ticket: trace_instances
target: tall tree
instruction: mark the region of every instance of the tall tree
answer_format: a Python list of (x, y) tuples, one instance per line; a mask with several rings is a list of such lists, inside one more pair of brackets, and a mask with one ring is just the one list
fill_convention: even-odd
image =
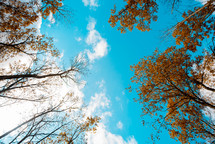
[[(215, 34), (214, 19), (215, 19), (213, 14), (215, 10), (215, 6), (214, 4), (215, 0), (209, 0), (202, 6), (198, 6), (183, 12), (182, 13), (183, 20), (175, 24), (176, 25), (169, 29), (167, 33), (171, 33), (175, 39), (177, 45), (183, 44), (183, 46), (192, 51), (195, 52), (197, 47), (202, 45), (202, 41)], [(151, 29), (150, 25), (152, 21), (157, 21), (158, 5), (156, 1), (152, 0), (125, 0), (127, 4), (126, 4), (124, 8), (117, 12), (115, 6), (111, 11), (111, 15), (108, 22), (114, 27), (118, 25), (118, 22), (120, 22), (118, 29), (123, 33), (128, 30), (132, 31), (134, 27), (141, 31), (148, 31)], [(173, 0), (172, 5), (172, 10), (174, 8), (175, 4), (183, 0)]]
[[(36, 27), (37, 23), (43, 19), (47, 19), (48, 16), (53, 15), (61, 15), (65, 16), (62, 0), (31, 0), (27, 1), (15, 0), (2, 0), (0, 3), (0, 34), (1, 40), (0, 38), (0, 43), (1, 61), (12, 57), (20, 53), (29, 54), (27, 55), (32, 55), (38, 52), (43, 52), (50, 51), (52, 55), (57, 55), (58, 53), (52, 42), (52, 38), (45, 37), (45, 35), (38, 34), (38, 30)], [(31, 25), (35, 25), (34, 27)]]
[[(215, 27), (213, 14), (215, 10), (214, 0), (209, 0), (203, 5), (197, 6), (192, 9), (186, 8), (189, 9), (181, 13), (183, 19), (167, 31), (167, 34), (171, 34), (175, 38), (176, 44), (182, 46), (174, 46), (167, 48), (163, 53), (156, 50), (152, 56), (144, 57), (138, 64), (131, 66), (131, 70), (134, 71), (134, 76), (131, 78), (132, 82), (136, 83), (137, 87), (135, 85), (129, 88), (131, 91), (135, 89), (139, 97), (134, 100), (142, 105), (142, 117), (148, 114), (155, 117), (160, 126), (167, 129), (172, 137), (183, 143), (187, 143), (198, 138), (213, 142), (215, 138), (215, 133), (214, 120), (211, 113), (215, 110), (215, 105), (213, 95), (215, 91), (214, 82), (214, 37)], [(111, 11), (111, 15), (109, 21), (112, 27), (118, 26), (118, 29), (123, 33), (128, 30), (132, 31), (134, 27), (141, 31), (147, 31), (151, 30), (150, 23), (157, 20), (158, 4), (156, 0), (125, 0), (126, 4), (121, 10), (117, 11), (116, 6)], [(201, 47), (206, 38), (209, 42), (208, 46), (209, 50), (203, 51), (206, 53), (199, 55), (191, 52), (197, 52), (197, 47)], [(171, 8), (174, 13), (176, 4), (183, 0), (173, 0), (168, 2), (172, 4)], [(158, 124), (152, 125), (157, 129), (159, 129)]]
[(3, 111), (10, 108), (16, 109), (20, 109), (19, 113), (21, 118), (17, 117), (20, 120), (18, 124), (12, 128), (6, 131), (1, 131), (0, 138), (0, 142), (11, 143), (43, 143), (52, 141), (72, 143), (78, 143), (85, 140), (85, 133), (88, 131), (95, 130), (99, 119), (98, 117), (90, 117), (86, 118), (83, 113), (81, 105), (81, 100), (74, 90), (79, 84), (79, 81), (76, 76), (82, 74), (86, 71), (86, 63), (82, 58), (77, 57), (71, 62), (71, 66), (67, 68), (63, 68), (60, 66), (58, 57), (59, 55), (58, 49), (54, 46), (53, 39), (40, 34), (38, 29), (35, 26), (42, 18), (45, 19), (52, 14), (59, 14), (65, 16), (62, 0), (31, 0), (27, 1), (17, 0), (2, 0), (0, 3), (0, 52), (1, 56), (0, 65), (0, 110)]
[[(214, 74), (214, 68), (208, 67), (208, 65), (212, 64), (214, 59), (211, 55), (199, 56), (196, 60), (192, 60), (191, 55), (186, 53), (186, 50), (182, 49), (176, 49), (174, 46), (161, 53), (157, 51), (151, 56), (143, 58), (138, 64), (131, 66), (132, 71), (134, 71), (134, 75), (131, 80), (139, 86), (135, 88), (133, 87), (129, 89), (135, 89), (139, 97), (134, 100), (142, 105), (142, 116), (149, 115), (153, 116), (160, 125), (162, 127), (168, 130), (172, 138), (175, 138), (183, 143), (187, 143), (190, 141), (196, 140), (196, 138), (208, 139), (208, 141), (213, 141), (215, 138), (215, 134), (214, 119), (209, 114), (208, 108), (215, 110), (215, 103), (209, 92), (203, 93), (201, 91), (215, 92), (215, 88), (209, 85), (211, 76)], [(157, 123), (153, 125), (157, 128)]]

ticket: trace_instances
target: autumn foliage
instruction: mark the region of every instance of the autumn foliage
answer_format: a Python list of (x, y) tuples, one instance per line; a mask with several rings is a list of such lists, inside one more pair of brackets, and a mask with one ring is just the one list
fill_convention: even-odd
[(184, 20), (178, 23), (173, 29), (173, 31), (172, 36), (175, 38), (177, 46), (178, 45), (183, 44), (187, 49), (192, 51), (194, 52), (198, 49), (195, 49), (199, 46), (202, 46), (202, 42), (204, 39), (208, 39), (211, 36), (215, 34), (214, 17), (213, 15), (212, 15), (215, 9), (214, 3), (213, 5), (214, 0), (209, 0), (205, 5), (201, 7), (197, 7), (193, 10), (187, 10), (189, 11), (183, 13), (182, 18), (183, 16)]
[(126, 32), (127, 29), (131, 31), (133, 30), (134, 26), (139, 30), (142, 31), (149, 31), (150, 29), (150, 25), (152, 21), (157, 21), (157, 17), (156, 14), (158, 7), (156, 1), (152, 0), (148, 1), (140, 0), (125, 0), (127, 4), (126, 3), (125, 8), (122, 9), (118, 12), (116, 12), (116, 7), (113, 7), (115, 8), (111, 10), (111, 15), (108, 22), (110, 23), (112, 27), (114, 27), (116, 26), (118, 21), (120, 21), (120, 25), (118, 28), (122, 33)]
[[(211, 124), (212, 119), (205, 116), (204, 112), (201, 111), (207, 107), (215, 110), (215, 103), (209, 98), (211, 97), (203, 96), (199, 89), (205, 89), (211, 91), (215, 91), (213, 88), (207, 85), (208, 77), (207, 77), (210, 73), (205, 74), (206, 69), (204, 67), (203, 60), (203, 56), (199, 57), (195, 60), (192, 60), (191, 55), (187, 54), (183, 49), (176, 49), (176, 47), (170, 47), (162, 53), (160, 53), (157, 51), (151, 56), (143, 58), (138, 64), (131, 66), (132, 71), (134, 71), (134, 75), (131, 80), (139, 86), (135, 89), (139, 97), (134, 100), (142, 105), (142, 116), (149, 114), (152, 116), (158, 115), (157, 120), (164, 128), (168, 130), (172, 138), (176, 138), (183, 143), (187, 143), (196, 139), (197, 138), (207, 139), (209, 137), (213, 139), (215, 135), (214, 134), (214, 127), (212, 122)], [(167, 111), (165, 115), (159, 115), (163, 111)], [(198, 67), (193, 68), (194, 65), (198, 65)], [(206, 55), (204, 58), (208, 58)]]
[[(203, 6), (197, 6), (193, 9), (189, 9), (183, 12), (182, 15), (183, 20), (177, 23), (166, 32), (171, 33), (176, 42), (176, 46), (172, 46), (167, 48), (162, 52), (157, 49), (152, 55), (142, 58), (138, 63), (131, 66), (131, 70), (135, 73), (131, 80), (135, 84), (131, 86), (130, 85), (129, 90), (136, 91), (138, 96), (134, 100), (142, 105), (142, 113), (141, 115), (144, 121), (144, 115), (151, 115), (155, 120), (152, 125), (157, 131), (156, 135), (158, 140), (161, 127), (169, 131), (170, 137), (180, 141), (182, 143), (188, 143), (192, 141), (199, 141), (204, 140), (212, 143), (215, 139), (214, 114), (215, 107), (214, 94), (215, 90), (214, 83), (215, 70), (214, 63), (215, 54), (214, 35), (215, 29), (214, 16), (213, 14), (215, 10), (214, 0), (208, 0)], [(123, 33), (128, 30), (132, 31), (134, 27), (141, 31), (147, 31), (151, 30), (150, 23), (157, 20), (158, 5), (157, 1), (149, 0), (125, 0), (126, 4), (122, 9), (117, 12), (117, 8), (112, 9), (109, 21), (112, 27), (118, 26), (118, 29)], [(197, 51), (205, 42), (207, 39), (207, 49), (203, 50), (202, 47), (202, 53)], [(174, 11), (174, 7), (180, 0), (169, 1), (172, 6), (172, 11)]]
[[(49, 52), (54, 56), (58, 56), (58, 50), (54, 47), (52, 38), (48, 37), (44, 35), (38, 35), (39, 33), (36, 27), (38, 21), (42, 21), (41, 17), (42, 18), (46, 19), (51, 13), (54, 14), (58, 13), (63, 14), (62, 4), (62, 0), (45, 0), (39, 1), (35, 0), (27, 2), (23, 2), (19, 0), (2, 0), (0, 3), (0, 23), (1, 25), (0, 30), (1, 34), (0, 36), (3, 41), (0, 42), (1, 60), (5, 60), (14, 56), (20, 53), (31, 55), (35, 55), (36, 52)], [(35, 25), (34, 27), (31, 25)]]
[[(80, 58), (76, 57), (71, 63), (70, 67), (64, 68), (58, 63), (59, 51), (55, 46), (52, 38), (41, 34), (39, 28), (40, 30), (41, 21), (46, 19), (51, 15), (64, 15), (65, 9), (64, 10), (62, 0), (1, 0), (0, 3), (0, 83), (0, 107), (2, 111), (5, 107), (19, 109), (21, 107), (25, 108), (25, 105), (29, 105), (26, 109), (30, 110), (30, 112), (19, 110), (21, 117), (23, 117), (17, 125), (9, 130), (5, 131), (1, 131), (0, 138), (0, 142), (13, 143), (51, 143), (55, 141), (55, 143), (78, 143), (86, 140), (85, 135), (87, 131), (95, 131), (100, 118), (98, 117), (85, 117), (81, 106), (77, 106), (80, 102), (80, 97), (75, 96), (73, 89), (77, 82), (76, 75), (85, 73), (86, 64)], [(70, 89), (66, 91), (65, 95), (57, 92), (57, 90), (61, 90), (66, 87), (70, 87)], [(77, 113), (77, 117), (73, 116)], [(16, 122), (19, 120), (13, 120)], [(72, 82), (73, 86), (70, 85)]]

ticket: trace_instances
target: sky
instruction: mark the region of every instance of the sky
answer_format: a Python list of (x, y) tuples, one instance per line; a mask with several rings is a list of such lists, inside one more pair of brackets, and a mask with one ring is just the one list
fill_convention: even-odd
[[(163, 32), (182, 19), (175, 14), (171, 14), (171, 11), (165, 3), (158, 3), (160, 4), (157, 23), (152, 23), (152, 30), (149, 32), (141, 32), (135, 29), (131, 32), (123, 34), (115, 28), (112, 28), (108, 22), (110, 15), (110, 11), (114, 6), (115, 3), (118, 9), (122, 8), (124, 4), (123, 0), (77, 0), (73, 1), (69, 0), (64, 0), (63, 3), (66, 8), (71, 12), (70, 23), (60, 17), (55, 17), (51, 14), (46, 21), (42, 20), (38, 22), (38, 28), (40, 33), (54, 38), (54, 42), (56, 46), (60, 51), (62, 56), (62, 62), (65, 67), (68, 67), (71, 59), (77, 56), (83, 56), (88, 62), (88, 71), (81, 78), (84, 84), (84, 86), (73, 88), (78, 90), (77, 94), (81, 97), (87, 106), (86, 115), (96, 115), (102, 118), (97, 131), (96, 134), (89, 133), (87, 137), (89, 144), (139, 144), (152, 143), (150, 138), (152, 133), (156, 135), (156, 132), (151, 125), (142, 126), (141, 109), (141, 105), (133, 101), (133, 98), (137, 97), (136, 93), (129, 93), (126, 89), (131, 83), (130, 79), (133, 74), (130, 70), (130, 65), (136, 64), (139, 60), (145, 56), (151, 55), (157, 47), (161, 51), (168, 47), (175, 44), (171, 38), (161, 39)], [(157, 143), (161, 144), (172, 143), (180, 143), (175, 140), (171, 139), (167, 131), (163, 130), (160, 135), (160, 139)], [(154, 120), (149, 117), (144, 117), (145, 120), (152, 121)], [(61, 91), (65, 90), (60, 88)]]
[[(84, 94), (84, 100), (89, 106), (88, 110), (86, 113), (100, 116), (102, 119), (96, 134), (89, 135), (88, 140), (89, 144), (136, 144), (151, 143), (150, 137), (151, 133), (156, 133), (150, 125), (142, 126), (141, 112), (141, 108), (139, 104), (134, 102), (132, 99), (136, 97), (135, 93), (130, 93), (125, 89), (131, 84), (130, 80), (132, 73), (130, 70), (130, 65), (137, 63), (143, 57), (151, 54), (158, 47), (162, 49), (175, 42), (169, 41), (167, 44), (161, 40), (162, 33), (169, 27), (167, 26), (174, 24), (175, 18), (164, 7), (159, 10), (159, 18), (157, 24), (153, 24), (152, 32), (142, 32), (134, 30), (125, 34), (120, 33), (116, 28), (112, 28), (108, 22), (111, 8), (113, 8), (114, 4), (119, 8), (124, 5), (123, 1), (109, 0), (75, 0), (77, 1), (64, 0), (64, 6), (72, 11), (71, 23), (69, 24), (58, 18), (49, 17), (50, 21), (42, 22), (41, 32), (49, 36), (54, 37), (55, 45), (60, 49), (63, 54), (63, 60), (66, 66), (71, 58), (80, 55), (85, 55), (89, 62), (89, 69), (87, 73), (83, 78), (86, 82), (85, 86), (82, 90)], [(165, 143), (168, 141), (171, 143), (176, 143), (176, 141), (170, 138), (168, 132), (163, 131), (159, 143)]]
[[(136, 97), (136, 93), (130, 93), (125, 89), (131, 84), (130, 79), (133, 74), (130, 70), (130, 65), (136, 64), (139, 60), (145, 56), (151, 55), (157, 47), (161, 51), (167, 47), (175, 44), (171, 38), (161, 39), (163, 32), (172, 26), (181, 19), (177, 14), (171, 14), (171, 10), (168, 8), (169, 4), (160, 3), (158, 16), (158, 20), (156, 23), (152, 23), (152, 30), (149, 32), (141, 32), (135, 29), (131, 32), (123, 34), (115, 28), (112, 28), (108, 22), (110, 12), (115, 3), (118, 9), (122, 8), (124, 4), (123, 0), (75, 0), (77, 1), (64, 0), (64, 6), (68, 8), (72, 12), (71, 23), (66, 23), (61, 19), (50, 16), (48, 21), (42, 23), (41, 32), (49, 36), (54, 37), (55, 44), (60, 50), (63, 55), (63, 60), (65, 65), (69, 65), (69, 60), (78, 55), (82, 55), (89, 61), (87, 74), (82, 77), (85, 81), (85, 85), (81, 90), (84, 94), (84, 101), (88, 106), (87, 115), (99, 115), (102, 119), (96, 134), (89, 134), (88, 141), (91, 144), (134, 144), (153, 143), (150, 139), (151, 133), (156, 134), (151, 125), (142, 126), (141, 110), (141, 106), (132, 99)], [(179, 143), (173, 139), (171, 139), (167, 131), (164, 130), (160, 136), (159, 144), (172, 143)], [(143, 118), (149, 121), (154, 120), (147, 117)]]

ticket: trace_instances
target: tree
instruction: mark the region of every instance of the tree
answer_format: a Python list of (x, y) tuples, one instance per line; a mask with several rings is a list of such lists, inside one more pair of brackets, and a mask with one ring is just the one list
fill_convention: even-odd
[[(214, 29), (214, 16), (213, 14), (215, 10), (214, 0), (209, 0), (202, 6), (197, 6), (182, 13), (183, 20), (178, 23), (166, 32), (172, 34), (176, 41), (176, 44), (182, 46), (173, 46), (168, 48), (163, 52), (156, 50), (152, 56), (144, 57), (138, 64), (131, 66), (131, 70), (134, 71), (134, 75), (131, 79), (137, 86), (128, 87), (131, 91), (135, 89), (138, 95), (134, 102), (139, 102), (142, 106), (142, 117), (148, 114), (156, 118), (155, 124), (152, 125), (160, 132), (160, 128), (156, 123), (169, 131), (171, 137), (178, 140), (184, 144), (197, 139), (203, 139), (213, 143), (215, 137), (213, 113), (215, 109), (215, 105), (213, 95), (215, 91), (214, 84)], [(116, 6), (111, 11), (112, 15), (110, 17), (109, 22), (113, 28), (120, 22), (118, 29), (123, 33), (128, 30), (132, 31), (134, 27), (141, 31), (149, 31), (151, 22), (157, 20), (158, 5), (156, 1), (152, 0), (148, 1), (138, 0), (125, 0), (126, 4), (124, 8), (116, 13)], [(209, 40), (208, 47), (209, 50), (204, 50), (204, 54), (197, 53), (197, 47), (201, 47), (205, 39)], [(172, 0), (171, 3), (173, 12), (176, 4), (180, 2), (180, 0)]]
[(18, 124), (9, 130), (0, 134), (0, 141), (7, 143), (42, 143), (55, 141), (73, 143), (80, 141), (84, 141), (86, 132), (95, 130), (96, 126), (99, 121), (99, 117), (85, 117), (82, 110), (80, 97), (74, 91), (80, 81), (77, 79), (77, 75), (85, 73), (87, 64), (79, 55), (71, 62), (71, 66), (67, 68), (63, 68), (60, 64), (58, 59), (59, 51), (54, 45), (52, 38), (47, 37), (39, 33), (38, 29), (34, 28), (35, 23), (42, 19), (46, 19), (51, 14), (59, 14), (65, 16), (62, 6), (62, 0), (44, 0), (40, 1), (36, 0), (29, 1), (15, 0), (2, 0), (0, 3), (0, 50), (1, 56), (0, 65), (0, 110), (5, 111), (9, 108), (13, 107), (14, 110), (18, 109), (27, 105), (26, 110), (21, 109), (20, 113), (22, 118), (15, 118), (17, 119), (21, 119)]
[[(157, 17), (156, 13), (158, 12), (158, 5), (156, 1), (154, 0), (125, 0), (126, 4), (122, 9), (117, 12), (116, 9), (116, 5), (111, 11), (111, 15), (108, 22), (109, 22), (112, 27), (114, 27), (118, 25), (118, 22), (120, 22), (120, 26), (118, 26), (118, 31), (119, 30), (123, 33), (127, 31), (128, 30), (132, 31), (134, 27), (135, 26), (138, 30), (143, 31), (147, 31), (151, 30), (150, 25), (152, 21), (157, 21)], [(178, 45), (181, 41), (185, 41), (187, 40), (181, 38), (187, 34), (185, 38), (189, 38), (192, 36), (198, 39), (203, 39), (199, 37), (198, 36), (197, 32), (201, 32), (199, 35), (208, 36), (208, 34), (213, 32), (214, 30), (213, 20), (214, 4), (213, 5), (214, 0), (209, 0), (202, 6), (198, 6), (193, 9), (194, 10), (190, 9), (182, 15), (184, 19), (183, 21), (177, 23), (171, 30), (174, 30), (173, 35), (178, 41)], [(178, 3), (183, 0), (172, 0), (172, 11), (174, 11), (174, 6)], [(178, 35), (182, 37), (180, 38), (175, 37)]]
[[(175, 39), (177, 45), (183, 44), (183, 46), (192, 51), (195, 52), (197, 47), (202, 45), (202, 41), (206, 38), (208, 38), (213, 35), (215, 31), (214, 22), (214, 17), (213, 12), (215, 11), (214, 0), (209, 0), (202, 6), (198, 6), (193, 9), (190, 9), (182, 13), (183, 20), (179, 22), (174, 26), (170, 29), (169, 29), (167, 33), (172, 33), (172, 35)], [(114, 27), (120, 22), (120, 26), (118, 26), (118, 30), (119, 30), (123, 33), (128, 30), (132, 31), (135, 25), (138, 30), (143, 31), (147, 31), (151, 30), (150, 25), (152, 21), (157, 21), (157, 16), (156, 14), (158, 10), (158, 6), (155, 0), (151, 0), (125, 0), (127, 3), (123, 9), (116, 13), (116, 6), (111, 11), (111, 15), (108, 22)], [(172, 10), (174, 10), (174, 5), (182, 0), (173, 0), (172, 5)]]
[(87, 117), (86, 121), (82, 123), (74, 121), (72, 123), (72, 127), (68, 128), (68, 126), (64, 129), (62, 131), (58, 136), (58, 138), (54, 140), (51, 138), (48, 139), (44, 142), (42, 143), (52, 143), (56, 144), (61, 143), (65, 143), (65, 142), (69, 144), (80, 143), (80, 144), (83, 143), (83, 144), (88, 143), (85, 140), (83, 133), (83, 132), (87, 131), (91, 131), (95, 132), (97, 127), (97, 123), (99, 122), (100, 118), (98, 117)]
[(0, 44), (1, 60), (5, 60), (14, 56), (19, 53), (23, 53), (29, 55), (33, 55), (39, 52), (45, 52), (50, 51), (53, 56), (58, 56), (58, 51), (54, 46), (51, 38), (45, 37), (45, 35), (38, 35), (38, 30), (31, 26), (36, 24), (41, 18), (46, 19), (51, 14), (57, 14), (61, 15), (65, 17), (67, 15), (63, 12), (65, 11), (62, 5), (62, 0), (41, 0), (43, 1), (35, 0), (31, 0), (26, 2), (18, 0), (2, 0), (0, 3), (0, 25), (1, 23), (0, 31), (1, 39)]
[[(139, 86), (135, 89), (138, 95), (138, 98), (134, 100), (142, 105), (142, 116), (149, 114), (152, 116), (156, 117), (156, 120), (161, 126), (169, 131), (171, 137), (177, 139), (183, 143), (187, 143), (194, 140), (198, 138), (214, 140), (215, 138), (215, 131), (214, 123), (212, 117), (207, 117), (205, 114), (206, 109), (209, 108), (215, 110), (215, 104), (212, 100), (211, 95), (207, 93), (203, 95), (203, 94), (200, 90), (204, 89), (210, 91), (215, 92), (215, 89), (209, 85), (208, 79), (213, 73), (214, 67), (212, 70), (210, 67), (211, 72), (205, 72), (207, 71), (205, 66), (209, 64), (212, 57), (210, 55), (198, 57), (195, 61), (191, 59), (191, 55), (187, 54), (185, 50), (181, 49), (176, 49), (177, 48), (173, 47), (166, 49), (162, 54), (157, 51), (152, 56), (146, 57), (137, 64), (130, 67), (134, 71), (134, 75), (131, 80)], [(193, 65), (197, 65), (195, 69), (193, 69)], [(157, 127), (156, 123), (154, 126)]]
[(54, 14), (58, 13), (64, 15), (64, 12), (62, 0), (44, 0), (40, 1), (36, 0), (23, 1), (17, 0), (3, 0), (0, 2), (1, 12), (0, 10), (1, 19), (0, 17), (1, 25), (1, 32), (13, 32), (20, 31), (23, 27), (27, 27), (37, 22), (40, 17), (46, 19), (51, 13)]
[(120, 21), (120, 25), (118, 28), (122, 33), (126, 32), (127, 29), (131, 31), (133, 30), (134, 25), (137, 25), (135, 26), (138, 30), (143, 31), (149, 31), (150, 29), (150, 25), (152, 20), (155, 21), (157, 20), (157, 16), (155, 14), (157, 11), (158, 7), (157, 3), (153, 0), (148, 1), (138, 0), (125, 0), (127, 3), (123, 9), (121, 9), (117, 14), (116, 11), (116, 7), (113, 7), (115, 8), (111, 10), (112, 15), (110, 17), (108, 22), (110, 23), (112, 27), (115, 27), (118, 21)]
[(61, 143), (65, 143), (65, 142), (69, 144), (78, 143), (84, 143), (86, 139), (85, 136), (86, 132), (91, 131), (96, 131), (97, 125), (100, 119), (99, 117), (87, 117), (86, 120), (85, 120), (81, 122), (80, 119), (84, 119), (83, 115), (79, 113), (77, 117), (79, 119), (71, 119), (68, 115), (64, 116), (62, 116), (62, 112), (66, 112), (65, 108), (64, 110), (60, 109), (60, 105), (54, 107), (35, 115), (31, 118), (14, 128), (0, 136), (0, 139), (4, 141), (4, 138), (11, 134), (11, 133), (16, 132), (12, 138), (8, 138), (6, 139), (7, 143)]

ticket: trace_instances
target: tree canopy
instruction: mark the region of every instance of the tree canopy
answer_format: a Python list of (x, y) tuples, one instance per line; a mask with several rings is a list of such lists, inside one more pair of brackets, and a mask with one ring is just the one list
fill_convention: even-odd
[[(131, 80), (135, 84), (128, 88), (137, 92), (138, 97), (134, 100), (142, 105), (142, 116), (144, 122), (144, 115), (151, 115), (160, 126), (153, 124), (154, 127), (160, 132), (159, 126), (168, 130), (171, 137), (183, 143), (188, 143), (194, 140), (203, 139), (209, 142), (213, 142), (215, 138), (215, 131), (213, 115), (215, 108), (215, 103), (213, 98), (215, 90), (214, 83), (214, 34), (215, 27), (213, 14), (215, 10), (214, 0), (209, 0), (203, 5), (197, 6), (193, 9), (186, 8), (188, 9), (181, 13), (182, 21), (178, 22), (166, 32), (173, 34), (172, 35), (177, 44), (167, 48), (162, 52), (157, 49), (152, 55), (141, 59), (138, 63), (131, 66), (131, 70), (135, 73)], [(111, 11), (111, 15), (109, 21), (112, 27), (118, 26), (118, 29), (124, 34), (127, 30), (132, 31), (134, 27), (143, 32), (151, 30), (150, 24), (158, 19), (157, 14), (159, 6), (155, 0), (125, 0), (126, 4), (121, 10), (117, 11), (116, 6)], [(197, 52), (197, 48), (202, 46), (207, 38), (208, 46), (201, 55)], [(174, 13), (174, 8), (177, 3), (182, 2), (179, 0), (174, 0), (167, 2), (172, 4), (171, 8)]]
[[(55, 46), (52, 38), (41, 34), (37, 26), (42, 19), (44, 20), (52, 14), (54, 15), (59, 14), (65, 16), (62, 0), (31, 0), (27, 1), (17, 0), (2, 0), (0, 3), (0, 63), (0, 109), (4, 110), (10, 107), (18, 109), (26, 105), (26, 111), (19, 111), (23, 119), (16, 126), (9, 130), (0, 132), (0, 141), (7, 143), (61, 143), (78, 143), (86, 140), (85, 135), (87, 131), (95, 131), (100, 118), (99, 117), (85, 116), (80, 105), (80, 98), (73, 90), (75, 85), (79, 85), (77, 75), (85, 73), (87, 64), (78, 56), (72, 61), (70, 67), (64, 68), (59, 65), (59, 51)], [(61, 91), (66, 86), (65, 94)]]
[[(177, 45), (183, 44), (183, 46), (192, 51), (195, 52), (197, 46), (201, 46), (202, 42), (201, 41), (209, 37), (214, 34), (215, 27), (214, 26), (214, 16), (212, 15), (215, 9), (214, 4), (214, 0), (209, 0), (202, 6), (197, 6), (193, 9), (189, 9), (183, 12), (182, 13), (183, 20), (177, 23), (176, 25), (169, 29), (169, 31), (175, 39)], [(134, 27), (141, 31), (147, 31), (151, 30), (150, 25), (152, 21), (157, 21), (158, 6), (157, 2), (153, 0), (148, 1), (142, 0), (125, 0), (126, 4), (122, 9), (117, 12), (116, 5), (111, 11), (111, 15), (108, 21), (112, 27), (118, 26), (118, 30), (119, 30), (123, 33), (127, 31), (127, 30), (132, 31)], [(174, 6), (182, 0), (175, 0), (171, 3), (173, 11)]]
[[(134, 75), (131, 80), (139, 86), (135, 89), (139, 97), (134, 100), (142, 105), (142, 116), (149, 114), (155, 117), (156, 121), (161, 124), (161, 126), (168, 130), (172, 138), (176, 138), (183, 143), (187, 143), (190, 141), (196, 140), (196, 138), (208, 139), (210, 138), (214, 141), (214, 123), (212, 117), (207, 117), (204, 112), (207, 107), (215, 110), (215, 105), (210, 94), (203, 94), (200, 90), (205, 90), (214, 92), (215, 89), (207, 84), (210, 77), (214, 74), (210, 72), (204, 73), (206, 69), (205, 65), (207, 57), (213, 58), (209, 56), (201, 57), (195, 60), (191, 60), (191, 55), (187, 54), (183, 49), (179, 49), (179, 50), (174, 47), (170, 47), (162, 53), (160, 53), (157, 51), (151, 56), (143, 58), (138, 64), (131, 66), (132, 71), (134, 71)], [(195, 70), (192, 66), (196, 65)], [(205, 60), (203, 63), (203, 59)]]

